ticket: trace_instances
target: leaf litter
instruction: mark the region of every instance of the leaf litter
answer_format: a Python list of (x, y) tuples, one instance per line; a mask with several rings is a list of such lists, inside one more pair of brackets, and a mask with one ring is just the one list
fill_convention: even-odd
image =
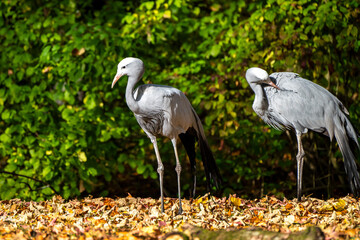
[(84, 199), (67, 201), (59, 196), (55, 196), (50, 200), (38, 202), (28, 202), (17, 199), (0, 201), (0, 238), (9, 239), (27, 239), (31, 238), (42, 239), (48, 238), (67, 239), (71, 238), (78, 239), (155, 239), (164, 237), (168, 232), (181, 231), (184, 224), (190, 224), (197, 227), (214, 231), (224, 229), (243, 229), (255, 227), (271, 231), (286, 233), (302, 231), (311, 226), (319, 226), (327, 239), (344, 239), (360, 237), (360, 200), (348, 196), (338, 199), (321, 200), (314, 198), (303, 198), (302, 203), (296, 200), (280, 199), (268, 196), (260, 199), (250, 200), (239, 198), (235, 195), (219, 198), (207, 194), (195, 199), (183, 199), (183, 215), (177, 215), (179, 205), (177, 199), (171, 198), (165, 198), (165, 213), (160, 213), (160, 200), (148, 198), (135, 198), (130, 195), (125, 198), (98, 198), (88, 197)]

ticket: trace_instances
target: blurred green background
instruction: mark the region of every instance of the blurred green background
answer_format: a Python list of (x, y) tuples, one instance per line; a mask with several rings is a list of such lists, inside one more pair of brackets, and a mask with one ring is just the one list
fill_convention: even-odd
[[(206, 134), (224, 179), (223, 189), (216, 195), (236, 194), (248, 198), (259, 198), (266, 194), (289, 198), (296, 197), (296, 138), (292, 132), (281, 132), (268, 127), (252, 110), (253, 93), (244, 77), (246, 69), (255, 66), (262, 67), (270, 73), (277, 71), (292, 71), (323, 86), (339, 98), (348, 109), (354, 126), (360, 128), (359, 78), (360, 72), (360, 14), (359, 1), (326, 0), (274, 1), (163, 0), (151, 1), (81, 1), (61, 0), (57, 2), (4, 0), (0, 4), (0, 45), (1, 49), (0, 98), (0, 199), (15, 198), (41, 200), (49, 198), (56, 193), (68, 198), (88, 196), (122, 196), (159, 197), (156, 159), (151, 142), (142, 131), (125, 102), (126, 77), (122, 78), (112, 90), (111, 85), (119, 61), (127, 56), (140, 57), (147, 68), (142, 82), (170, 85), (184, 91), (203, 122)], [(307, 153), (304, 168), (304, 194), (323, 198), (343, 196), (349, 192), (341, 154), (336, 143), (317, 134), (309, 133), (302, 139)], [(157, 140), (165, 167), (165, 189), (167, 196), (176, 197), (175, 159), (171, 142), (163, 138)], [(191, 181), (189, 164), (182, 145), (179, 149), (183, 167), (182, 180), (183, 197), (188, 197)], [(198, 183), (198, 195), (206, 192), (205, 179), (199, 160)]]

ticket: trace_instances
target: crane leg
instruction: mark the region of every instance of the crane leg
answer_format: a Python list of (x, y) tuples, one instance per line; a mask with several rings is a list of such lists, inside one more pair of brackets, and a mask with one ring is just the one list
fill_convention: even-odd
[(152, 142), (154, 147), (157, 160), (158, 164), (157, 173), (158, 171), (160, 184), (161, 203), (161, 210), (163, 214), (164, 212), (164, 202), (163, 187), (163, 183), (164, 167), (162, 162), (161, 159), (157, 144), (156, 137), (152, 136), (150, 136), (151, 142)]
[(181, 195), (180, 178), (181, 168), (182, 170), (181, 165), (178, 156), (177, 148), (176, 143), (177, 138), (172, 138), (174, 139), (171, 139), (174, 149), (176, 160), (176, 166), (175, 170), (177, 174), (178, 191), (179, 205), (179, 209), (178, 214), (182, 214), (182, 210)]
[(303, 162), (305, 154), (302, 143), (301, 139), (302, 135), (302, 133), (298, 131), (296, 131), (296, 134), (298, 146), (298, 154), (296, 155), (297, 163), (297, 197), (298, 201), (301, 201), (302, 181), (303, 165)]

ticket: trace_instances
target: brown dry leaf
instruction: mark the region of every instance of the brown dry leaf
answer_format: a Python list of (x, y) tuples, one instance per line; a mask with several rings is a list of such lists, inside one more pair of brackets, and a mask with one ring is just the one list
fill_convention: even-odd
[(80, 56), (84, 54), (85, 52), (85, 48), (82, 47), (80, 50), (76, 48), (75, 47), (72, 51), (72, 55), (75, 56)]

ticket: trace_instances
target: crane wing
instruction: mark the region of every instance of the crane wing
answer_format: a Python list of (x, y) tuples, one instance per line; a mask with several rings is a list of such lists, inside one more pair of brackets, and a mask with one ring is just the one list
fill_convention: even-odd
[(274, 73), (269, 76), (281, 90), (270, 87), (264, 87), (269, 104), (269, 119), (275, 119), (285, 128), (293, 128), (305, 133), (309, 129), (329, 136), (333, 136), (333, 122), (332, 117), (339, 111), (348, 112), (337, 98), (324, 88), (308, 80), (304, 79), (293, 73), (281, 72), (283, 73)]
[(192, 108), (190, 103), (183, 92), (175, 88), (167, 86), (151, 84), (146, 84), (138, 87), (134, 92), (134, 96), (140, 107), (141, 111), (135, 115), (139, 123), (144, 130), (154, 135), (162, 135), (171, 138), (177, 137), (181, 133), (185, 133), (187, 129), (193, 125), (194, 121), (194, 117), (192, 113)]

